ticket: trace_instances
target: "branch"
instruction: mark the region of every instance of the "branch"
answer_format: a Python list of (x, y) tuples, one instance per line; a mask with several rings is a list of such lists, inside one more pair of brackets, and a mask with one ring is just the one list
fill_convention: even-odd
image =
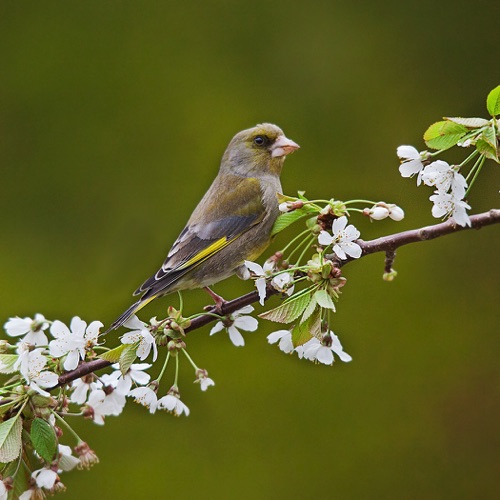
[[(429, 240), (457, 232), (470, 229), (479, 229), (485, 226), (500, 223), (500, 209), (491, 209), (490, 211), (470, 216), (471, 226), (462, 227), (457, 225), (451, 219), (442, 223), (417, 229), (394, 234), (368, 241), (356, 240), (362, 249), (362, 257), (373, 253), (386, 252), (386, 260), (385, 264), (386, 272), (390, 272), (395, 255), (395, 249), (407, 244)], [(81, 377), (110, 366), (111, 362), (100, 359), (82, 363), (74, 370), (61, 375), (59, 379), (58, 387)], [(257, 290), (222, 304), (222, 315), (228, 315), (245, 306), (256, 302), (260, 299)], [(190, 327), (184, 329), (186, 333), (202, 327), (216, 320), (212, 314), (205, 314), (192, 319)], [(268, 285), (266, 299), (278, 293), (273, 287)], [(339, 263), (340, 266), (358, 259), (354, 259), (350, 257)], [(218, 313), (214, 305), (207, 310), (208, 313)]]

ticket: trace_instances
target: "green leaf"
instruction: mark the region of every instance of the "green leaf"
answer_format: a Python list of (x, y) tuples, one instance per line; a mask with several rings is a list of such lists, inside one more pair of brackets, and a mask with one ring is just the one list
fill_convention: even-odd
[(136, 351), (139, 344), (135, 343), (136, 344), (128, 344), (123, 351), (120, 356), (119, 361), (120, 370), (124, 376), (127, 373), (137, 357)]
[(481, 135), (481, 139), (482, 139), (489, 144), (492, 148), (496, 150), (497, 146), (497, 141), (496, 134), (494, 128), (490, 127), (489, 127), (483, 131)]
[(314, 336), (321, 340), (321, 316), (319, 308), (307, 321), (294, 326), (292, 330), (292, 342), (295, 348), (304, 344)]
[(5, 403), (0, 406), (0, 415), (2, 415), (5, 413), (16, 404), (19, 402), (17, 400), (13, 400)]
[(21, 436), (22, 430), (22, 422), (20, 416), (18, 415), (6, 421), (5, 421), (0, 424), (0, 462), (7, 463), (16, 459), (20, 454), (22, 446)]
[(10, 354), (0, 354), (0, 373), (7, 374), (8, 374), (12, 373), (16, 371), (13, 367), (18, 358), (18, 355)]
[(2, 473), (4, 478), (10, 477), (14, 479), (13, 487), (9, 494), (8, 498), (13, 499), (18, 499), (29, 487), (28, 482), (31, 478), (31, 474), (27, 473), (27, 471), (18, 470), (19, 462), (16, 460), (11, 462), (4, 468), (2, 468)]
[(300, 323), (294, 326), (291, 333), (292, 337), (292, 343), (295, 348), (304, 344), (312, 338), (311, 334), (308, 327), (308, 322), (303, 322), (305, 323)]
[(479, 152), (488, 158), (500, 163), (499, 160), (497, 150), (495, 149), (488, 143), (482, 139), (478, 139), (476, 143), (476, 147)]
[(326, 290), (322, 289), (320, 289), (315, 292), (314, 296), (319, 306), (323, 308), (330, 309), (334, 311), (335, 311), (335, 306), (332, 299)]
[(487, 99), (487, 109), (489, 113), (493, 116), (500, 115), (500, 84), (488, 94)]
[(259, 317), (272, 321), (280, 323), (289, 323), (293, 321), (301, 315), (308, 305), (311, 299), (311, 293), (307, 291), (292, 296), (277, 307), (273, 309), (260, 314)]
[(468, 132), (467, 128), (462, 125), (449, 121), (441, 121), (433, 124), (428, 128), (424, 134), (424, 139), (428, 147), (439, 150), (444, 150), (453, 146)]
[(54, 460), (57, 449), (58, 442), (54, 428), (45, 420), (37, 417), (32, 421), (30, 436), (34, 447), (37, 452), (45, 461), (50, 463)]
[(481, 118), (472, 118), (452, 117), (446, 117), (446, 120), (462, 125), (468, 128), (478, 128), (486, 126), (490, 123), (488, 120)]
[(120, 357), (124, 350), (129, 344), (121, 344), (121, 345), (102, 354), (98, 356), (100, 358), (104, 360), (108, 361), (112, 363), (115, 363), (119, 361)]
[(313, 313), (316, 309), (317, 303), (315, 296), (313, 295), (303, 314), (300, 322), (302, 323), (306, 321)]
[(316, 210), (309, 205), (305, 205), (305, 206), (299, 209), (289, 212), (284, 213), (279, 216), (275, 222), (272, 229), (271, 234), (273, 236), (277, 234), (304, 216), (311, 213), (316, 212)]

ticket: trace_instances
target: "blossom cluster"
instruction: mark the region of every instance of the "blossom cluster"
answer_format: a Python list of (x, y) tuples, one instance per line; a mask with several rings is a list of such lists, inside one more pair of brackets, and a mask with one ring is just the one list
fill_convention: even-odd
[(268, 342), (272, 344), (278, 343), (280, 350), (288, 354), (297, 353), (300, 359), (304, 358), (311, 361), (329, 365), (333, 364), (335, 353), (342, 362), (350, 362), (353, 358), (344, 351), (339, 339), (331, 330), (326, 333), (322, 336), (321, 340), (316, 337), (313, 337), (302, 345), (295, 347), (292, 338), (292, 331), (288, 330), (278, 330), (267, 336)]
[(405, 145), (397, 147), (397, 154), (402, 162), (399, 168), (402, 177), (411, 177), (417, 174), (417, 186), (423, 184), (436, 188), (435, 192), (429, 199), (433, 202), (432, 215), (437, 218), (452, 217), (456, 223), (462, 226), (471, 225), (467, 210), (471, 208), (464, 200), (467, 188), (467, 182), (465, 178), (460, 172), (460, 166), (450, 165), (445, 161), (441, 160), (429, 161), (430, 153), (425, 151), (420, 152), (412, 146)]
[[(1, 449), (5, 464), (0, 474), (0, 499), (5, 498), (13, 487), (19, 468), (9, 466), (22, 456), (30, 473), (27, 490), (20, 495), (23, 500), (42, 497), (44, 491), (52, 493), (65, 490), (59, 474), (74, 468), (87, 468), (98, 462), (97, 456), (75, 432), (64, 418), (68, 415), (81, 415), (100, 425), (105, 424), (105, 417), (121, 415), (128, 397), (148, 407), (152, 414), (159, 408), (177, 415), (189, 415), (189, 408), (181, 401), (177, 381), (177, 369), (174, 383), (165, 396), (157, 397), (161, 377), (165, 371), (168, 360), (175, 357), (178, 364), (177, 352), (182, 350), (195, 369), (195, 380), (203, 391), (214, 383), (205, 370), (197, 367), (179, 341), (169, 350), (161, 374), (153, 382), (147, 370), (153, 366), (148, 362), (134, 363), (135, 358), (143, 361), (150, 357), (154, 362), (158, 355), (155, 337), (151, 332), (159, 327), (154, 318), (149, 326), (134, 316), (124, 326), (129, 330), (121, 337), (121, 346), (113, 350), (100, 345), (99, 334), (103, 324), (97, 320), (88, 324), (76, 315), (68, 326), (59, 320), (49, 321), (39, 313), (32, 318), (12, 317), (3, 325), (8, 337), (18, 339), (14, 345), (3, 339), (0, 344), (0, 372), (11, 377), (1, 390), (0, 410), (3, 415), (0, 432), (7, 436)], [(97, 359), (99, 350), (108, 356), (114, 352), (128, 353), (126, 362), (113, 363), (111, 372), (97, 376), (91, 373), (59, 387), (60, 376), (77, 368), (81, 362)], [(60, 442), (65, 433), (77, 440), (74, 448)], [(30, 463), (25, 450), (21, 455), (21, 449), (34, 450)], [(34, 466), (40, 459), (45, 464), (41, 469)], [(21, 434), (23, 428), (28, 432)]]

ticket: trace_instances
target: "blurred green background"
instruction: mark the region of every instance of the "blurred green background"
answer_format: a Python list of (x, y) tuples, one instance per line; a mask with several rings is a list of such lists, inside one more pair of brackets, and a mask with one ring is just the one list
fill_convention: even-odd
[[(422, 133), (428, 125), (444, 116), (486, 116), (485, 95), (500, 82), (498, 26), (491, 1), (348, 2), (330, 1), (179, 2), (157, 1), (4, 2), (0, 4), (0, 90), (1, 238), (0, 242), (1, 318), (41, 313), (67, 322), (75, 313), (88, 321), (99, 319), (108, 324), (131, 302), (131, 292), (160, 265), (171, 244), (215, 175), (220, 157), (235, 132), (263, 121), (276, 122), (302, 149), (286, 162), (282, 186), (289, 195), (302, 188), (312, 197), (371, 198), (401, 203), (408, 215), (402, 223), (355, 221), (365, 239), (436, 222), (430, 215), (429, 190), (399, 176), (395, 147), (409, 143), (423, 150)], [(95, 492), (108, 498), (426, 498), (498, 498), (500, 383), (498, 321), (498, 227), (491, 227), (400, 249), (395, 267), (400, 273), (395, 283), (382, 282), (383, 256), (373, 256), (344, 268), (348, 280), (333, 326), (354, 362), (325, 368), (284, 355), (265, 338), (277, 326), (263, 321), (258, 332), (246, 335), (246, 348), (234, 348), (223, 333), (209, 339), (207, 327), (188, 336), (188, 348), (198, 364), (208, 369), (217, 386), (201, 394), (188, 365), (181, 367), (180, 389), (192, 415), (177, 419), (163, 412), (150, 416), (144, 408), (129, 404), (121, 418), (108, 417), (104, 429), (86, 421), (75, 424), (102, 459), (92, 471), (64, 474), (69, 498), (82, 499)], [(498, 205), (499, 166), (487, 164), (469, 200), (475, 213)], [(228, 299), (248, 291), (252, 285), (234, 278), (214, 288)], [(191, 313), (208, 303), (204, 292), (196, 291), (184, 295)], [(175, 297), (150, 304), (141, 317), (163, 314)]]

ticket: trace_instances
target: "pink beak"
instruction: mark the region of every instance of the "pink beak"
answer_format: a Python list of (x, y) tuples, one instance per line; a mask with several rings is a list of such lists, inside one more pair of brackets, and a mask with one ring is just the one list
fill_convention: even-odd
[(285, 156), (293, 152), (300, 147), (297, 143), (287, 138), (286, 136), (282, 135), (276, 141), (273, 145), (271, 149), (272, 153), (272, 157), (280, 157)]

